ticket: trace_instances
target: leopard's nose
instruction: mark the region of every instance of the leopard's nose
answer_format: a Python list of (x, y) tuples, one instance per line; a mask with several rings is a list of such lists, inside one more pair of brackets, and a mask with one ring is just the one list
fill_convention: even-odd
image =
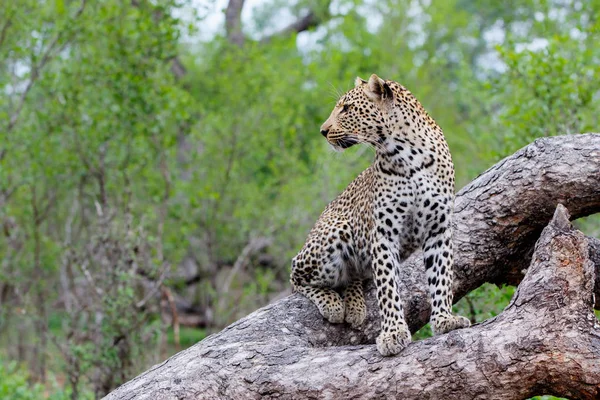
[(326, 137), (329, 131), (329, 129), (321, 129), (320, 132), (324, 137)]

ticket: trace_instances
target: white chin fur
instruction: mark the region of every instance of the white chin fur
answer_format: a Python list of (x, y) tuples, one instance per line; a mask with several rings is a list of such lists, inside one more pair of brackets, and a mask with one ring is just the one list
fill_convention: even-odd
[(337, 152), (343, 152), (344, 150), (344, 148), (337, 146), (333, 144), (329, 143), (329, 144), (331, 148), (332, 149)]

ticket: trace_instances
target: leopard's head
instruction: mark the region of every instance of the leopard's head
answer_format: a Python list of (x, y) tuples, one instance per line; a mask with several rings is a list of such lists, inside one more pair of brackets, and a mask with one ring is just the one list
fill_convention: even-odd
[(321, 127), (321, 133), (336, 150), (340, 151), (358, 143), (368, 143), (376, 147), (382, 144), (388, 132), (386, 117), (394, 103), (394, 93), (390, 87), (391, 82), (387, 82), (373, 74), (367, 82), (359, 77), (355, 81), (355, 87), (347, 92), (340, 98), (329, 117)]

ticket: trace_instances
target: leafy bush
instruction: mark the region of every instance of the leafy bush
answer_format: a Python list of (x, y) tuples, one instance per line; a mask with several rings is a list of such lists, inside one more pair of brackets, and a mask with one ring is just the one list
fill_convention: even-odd
[(0, 399), (29, 400), (36, 400), (42, 397), (43, 389), (40, 385), (30, 385), (28, 381), (28, 374), (25, 368), (19, 367), (16, 362), (4, 362), (0, 360), (0, 383)]
[[(56, 400), (66, 400), (70, 398), (70, 392), (57, 388), (55, 384), (51, 389), (40, 384), (34, 384), (30, 383), (30, 377), (26, 368), (13, 361), (7, 361), (0, 358), (0, 400), (37, 400), (41, 399)], [(88, 393), (78, 398), (83, 400), (92, 398)]]

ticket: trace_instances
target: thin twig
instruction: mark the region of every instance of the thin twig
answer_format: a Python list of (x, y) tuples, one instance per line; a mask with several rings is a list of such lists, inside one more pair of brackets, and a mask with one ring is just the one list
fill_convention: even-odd
[(90, 284), (91, 288), (95, 289), (95, 293), (100, 297), (102, 297), (104, 293), (102, 289), (97, 286), (92, 276), (87, 267), (88, 262), (89, 261), (85, 260), (80, 264), (80, 268), (84, 274), (85, 277), (89, 284)]
[(163, 295), (166, 299), (169, 304), (172, 316), (172, 323), (174, 334), (174, 338), (176, 349), (179, 352), (181, 348), (180, 343), (180, 327), (178, 315), (174, 299), (171, 292), (168, 288), (163, 285), (162, 290)]
[(11, 25), (12, 24), (11, 17), (8, 17), (5, 23), (0, 32), (0, 47), (2, 47), (3, 43), (6, 38), (6, 34), (8, 30), (8, 29)]
[(148, 300), (154, 296), (158, 291), (161, 287), (166, 277), (166, 273), (170, 265), (169, 263), (163, 262), (160, 273), (159, 278), (154, 282), (154, 286), (148, 291), (143, 299), (136, 304), (136, 308), (140, 309), (145, 306)]

